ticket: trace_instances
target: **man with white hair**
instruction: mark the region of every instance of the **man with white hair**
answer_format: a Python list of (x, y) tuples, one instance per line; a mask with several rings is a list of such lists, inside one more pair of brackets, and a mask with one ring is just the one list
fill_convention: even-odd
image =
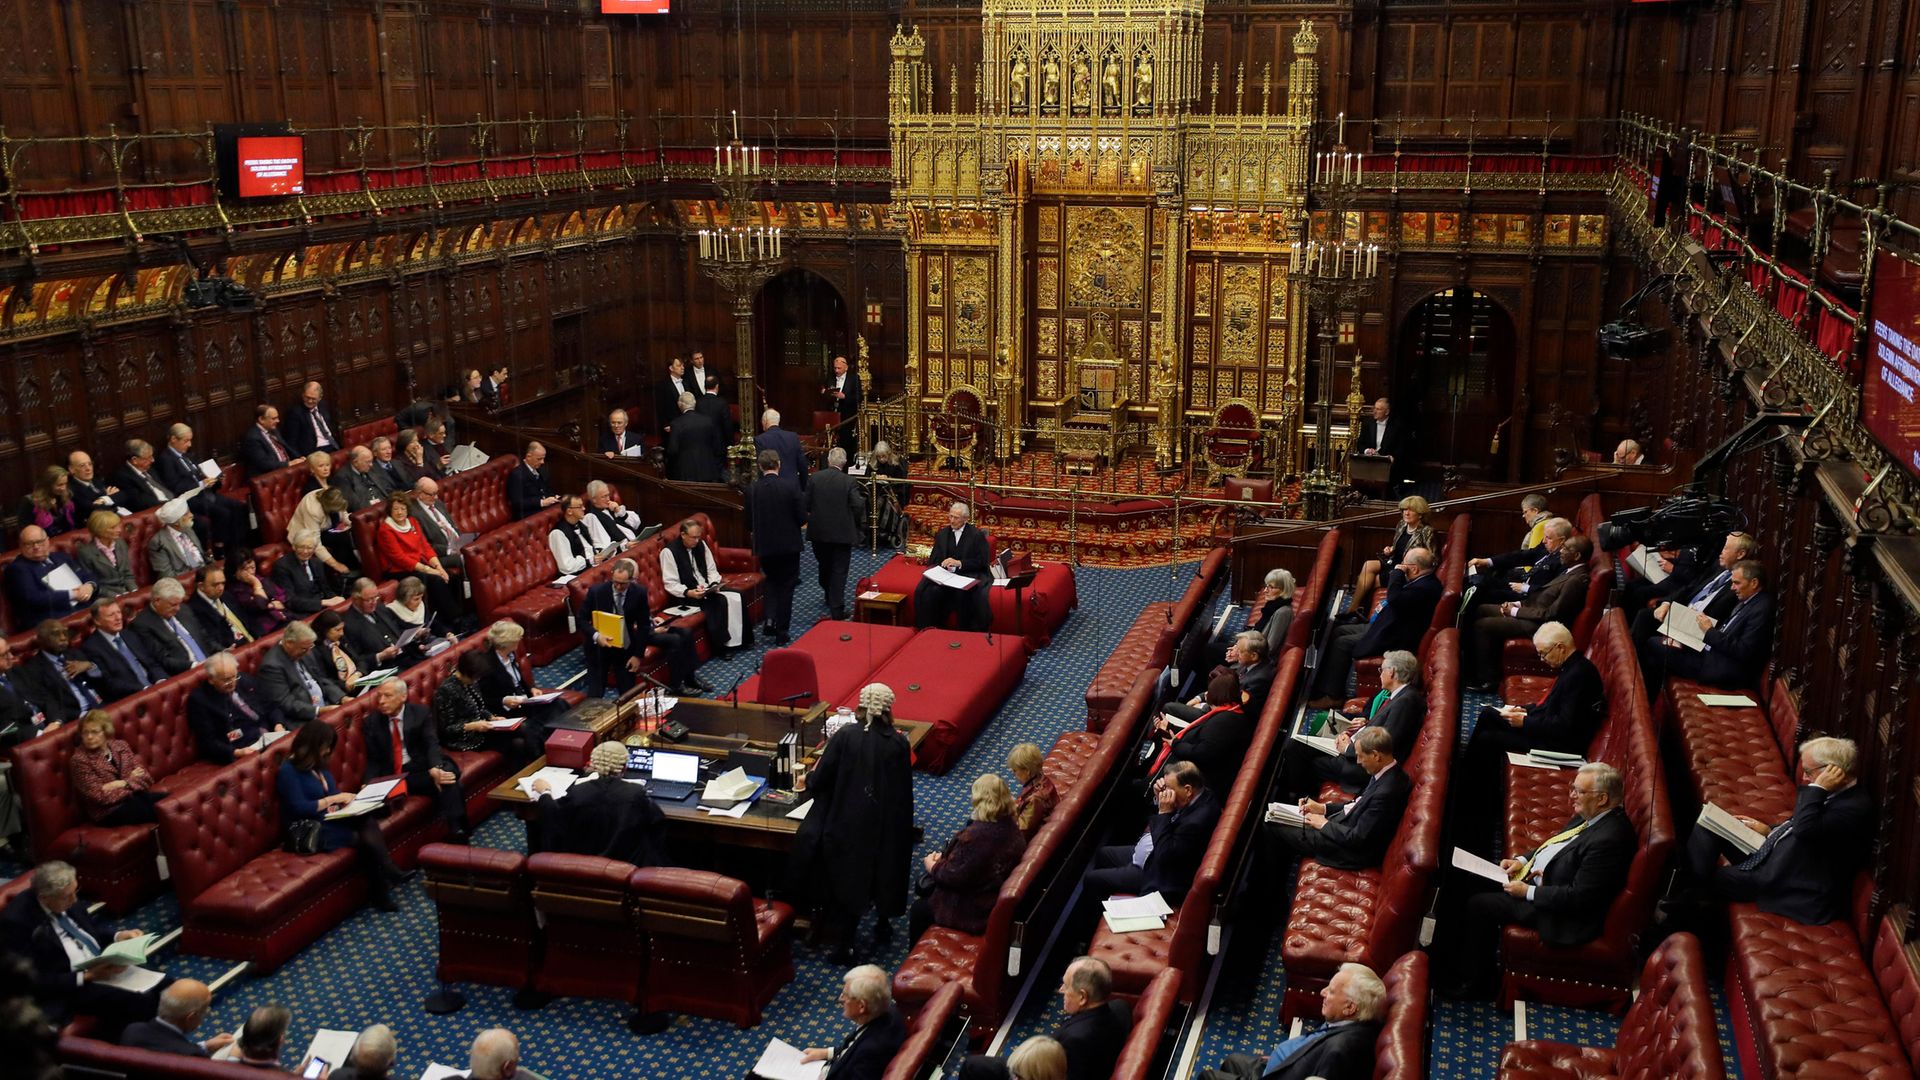
[(182, 611), (186, 596), (185, 587), (175, 578), (161, 578), (151, 587), (148, 607), (133, 619), (127, 630), (144, 644), (147, 654), (156, 659), (166, 676), (178, 675), (204, 662), (206, 658), (217, 650), (193, 621), (183, 616)]
[(726, 449), (723, 434), (710, 418), (696, 410), (697, 395), (689, 391), (680, 394), (674, 403), (678, 413), (666, 437), (665, 448), (668, 479), (684, 482), (722, 483)]
[(607, 539), (624, 547), (636, 541), (645, 527), (639, 514), (614, 500), (612, 488), (605, 481), (593, 480), (588, 483), (585, 490), (588, 516), (597, 522)]
[(506, 1028), (494, 1028), (484, 1031), (474, 1039), (470, 1051), (469, 1080), (547, 1080), (543, 1075), (520, 1066), (520, 1047), (517, 1037)]
[(629, 432), (629, 417), (625, 409), (614, 409), (608, 414), (607, 429), (600, 433), (599, 448), (604, 457), (614, 459), (623, 456), (628, 449), (638, 447), (639, 443)]
[(1370, 776), (1358, 763), (1353, 737), (1367, 726), (1385, 727), (1392, 737), (1395, 760), (1408, 761), (1426, 718), (1427, 704), (1422, 689), (1413, 684), (1420, 668), (1417, 657), (1407, 650), (1393, 650), (1383, 655), (1380, 670), (1381, 689), (1371, 700), (1364, 715), (1348, 716), (1330, 711), (1327, 730), (1333, 732), (1335, 753), (1330, 755), (1313, 752), (1303, 745), (1289, 750), (1284, 760), (1283, 778), (1286, 794), (1293, 797), (1316, 797), (1323, 782), (1332, 781), (1351, 793), (1363, 789)]
[(961, 630), (982, 631), (989, 629), (992, 620), (989, 596), (990, 565), (993, 556), (984, 532), (970, 522), (970, 508), (965, 503), (954, 502), (948, 510), (948, 526), (936, 533), (927, 564), (974, 581), (974, 585), (964, 588), (923, 578), (916, 588), (914, 598), (915, 625), (917, 629), (943, 625), (949, 613), (959, 612)]
[(93, 918), (78, 900), (77, 873), (70, 864), (58, 860), (41, 863), (32, 871), (32, 887), (14, 896), (0, 912), (0, 950), (25, 958), (33, 968), (38, 1003), (56, 1027), (75, 1016), (94, 1016), (100, 1023), (93, 1037), (116, 1042), (127, 1025), (155, 1017), (159, 994), (166, 984), (138, 994), (107, 982), (127, 970), (123, 965), (99, 965), (77, 972), (72, 965), (97, 957), (111, 943), (141, 936), (141, 929), (129, 929), (114, 933)]
[(268, 704), (278, 708), (289, 724), (311, 722), (320, 714), (339, 705), (345, 698), (345, 689), (333, 664), (322, 662), (315, 650), (317, 638), (310, 624), (296, 620), (287, 626), (279, 643), (265, 651), (260, 660), (255, 677)]
[(425, 706), (408, 703), (409, 686), (403, 678), (392, 677), (375, 688), (375, 711), (362, 715), (361, 735), (366, 750), (359, 789), (377, 780), (399, 776), (404, 778), (409, 796), (431, 796), (451, 833), (450, 842), (465, 843), (470, 832), (460, 780), (460, 767), (443, 751), (435, 719)]
[(223, 1049), (233, 1041), (232, 1033), (221, 1033), (201, 1042), (190, 1037), (203, 1021), (211, 1005), (211, 991), (205, 983), (194, 979), (181, 979), (171, 984), (160, 994), (156, 1019), (128, 1025), (121, 1039), (122, 1045), (161, 1053), (204, 1058)]
[(1487, 705), (1480, 709), (1462, 764), (1449, 788), (1455, 808), (1455, 829), (1471, 832), (1489, 823), (1498, 808), (1507, 753), (1537, 749), (1584, 755), (1606, 711), (1604, 683), (1596, 666), (1576, 648), (1571, 631), (1561, 622), (1547, 622), (1534, 632), (1532, 642), (1539, 659), (1556, 673), (1546, 697), (1536, 704)]
[(382, 488), (374, 473), (374, 457), (371, 449), (363, 445), (356, 445), (348, 451), (347, 468), (339, 471), (332, 477), (332, 485), (342, 491), (346, 497), (351, 511), (359, 511), (385, 499), (388, 492)]
[(779, 455), (779, 476), (794, 482), (804, 491), (808, 483), (808, 463), (798, 435), (781, 428), (781, 413), (769, 407), (763, 413), (761, 419), (763, 430), (755, 439), (756, 450), (764, 451), (771, 450)]
[(862, 402), (862, 387), (858, 376), (851, 371), (846, 356), (835, 356), (832, 362), (832, 374), (823, 392), (837, 417), (834, 444), (848, 453), (852, 453), (857, 443), (856, 425)]
[(217, 471), (210, 479), (204, 473), (201, 462), (191, 453), (195, 434), (191, 427), (177, 422), (168, 429), (167, 448), (154, 459), (154, 472), (166, 486), (187, 502), (194, 512), (207, 521), (209, 542), (217, 554), (244, 548), (249, 526), (249, 512), (246, 505), (217, 491), (222, 479)]
[(711, 547), (705, 540), (705, 527), (699, 519), (690, 517), (681, 523), (676, 540), (662, 545), (659, 555), (663, 586), (669, 596), (683, 603), (697, 606), (704, 612), (706, 634), (711, 650), (724, 655), (749, 643), (744, 599), (739, 592), (723, 588), (724, 578)]
[(1638, 466), (1646, 464), (1645, 457), (1641, 445), (1635, 440), (1628, 438), (1620, 441), (1613, 452), (1612, 457), (1612, 464), (1618, 466)]
[(844, 448), (837, 446), (828, 451), (825, 468), (813, 477), (807, 490), (808, 506), (808, 536), (817, 561), (819, 580), (830, 619), (847, 620), (846, 586), (852, 548), (858, 543), (867, 514), (866, 498), (861, 488), (845, 471), (848, 455)]
[(1265, 1056), (1237, 1053), (1229, 1055), (1221, 1065), (1203, 1070), (1199, 1080), (1365, 1080), (1373, 1075), (1377, 1039), (1386, 1015), (1386, 989), (1382, 980), (1370, 968), (1358, 963), (1343, 963), (1320, 993), (1324, 1023), (1312, 1031), (1282, 1041)]
[(825, 1077), (835, 1080), (879, 1080), (906, 1039), (906, 1024), (892, 1004), (889, 974), (878, 966), (869, 964), (851, 968), (844, 977), (839, 999), (844, 1017), (857, 1025), (835, 1048), (807, 1048), (801, 1055), (804, 1062), (827, 1061)]
[(387, 1025), (376, 1023), (362, 1029), (355, 1041), (345, 1063), (337, 1063), (327, 1074), (327, 1080), (385, 1080), (390, 1075), (397, 1052), (397, 1043), (392, 1031)]

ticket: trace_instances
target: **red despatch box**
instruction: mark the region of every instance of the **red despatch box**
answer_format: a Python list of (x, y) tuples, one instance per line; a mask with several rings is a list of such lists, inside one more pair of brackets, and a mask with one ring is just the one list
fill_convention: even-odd
[(595, 741), (594, 732), (583, 730), (563, 729), (550, 732), (545, 744), (545, 752), (548, 765), (573, 769), (583, 769), (587, 767), (591, 749)]

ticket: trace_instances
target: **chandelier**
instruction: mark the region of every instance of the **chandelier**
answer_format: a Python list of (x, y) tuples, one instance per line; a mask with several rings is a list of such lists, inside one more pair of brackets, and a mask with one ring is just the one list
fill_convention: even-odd
[(740, 137), (736, 110), (732, 117), (732, 138), (730, 142), (713, 146), (713, 181), (728, 208), (727, 224), (699, 230), (698, 234), (699, 254), (703, 266), (740, 268), (776, 264), (784, 258), (784, 230), (776, 225), (753, 225), (753, 197), (758, 185), (770, 176), (763, 169), (763, 147), (746, 144)]

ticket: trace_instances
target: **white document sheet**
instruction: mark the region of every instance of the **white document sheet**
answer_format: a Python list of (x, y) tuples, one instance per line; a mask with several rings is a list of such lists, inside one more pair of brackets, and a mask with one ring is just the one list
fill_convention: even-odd
[(1757, 701), (1745, 695), (1737, 694), (1703, 694), (1696, 695), (1702, 704), (1712, 707), (1757, 707)]
[(1451, 857), (1451, 865), (1504, 886), (1509, 880), (1508, 874), (1496, 863), (1485, 859), (1471, 852), (1455, 847)]
[(1660, 566), (1657, 554), (1643, 545), (1625, 559), (1629, 566), (1651, 583), (1658, 584), (1662, 582), (1669, 576), (1668, 572)]
[(1160, 892), (1156, 891), (1142, 896), (1111, 898), (1103, 901), (1103, 909), (1111, 918), (1124, 919), (1157, 917), (1162, 918), (1171, 914), (1172, 910)]
[(338, 1069), (345, 1065), (359, 1034), (355, 1031), (323, 1028), (318, 1030), (301, 1060), (305, 1062), (317, 1059), (326, 1061), (332, 1069)]
[(769, 1043), (751, 1071), (765, 1080), (820, 1080), (827, 1063), (823, 1061), (807, 1062), (802, 1060), (802, 1050), (774, 1037)]
[(82, 583), (71, 565), (62, 563), (42, 578), (42, 584), (50, 590), (62, 592), (70, 592), (81, 587)]
[(958, 574), (948, 570), (941, 566), (935, 565), (927, 568), (922, 576), (938, 584), (965, 591), (974, 587), (978, 584), (976, 579)]
[(1699, 627), (1696, 615), (1701, 614), (1682, 604), (1669, 603), (1666, 617), (1659, 626), (1659, 632), (1668, 639), (1695, 651), (1704, 651), (1704, 632)]

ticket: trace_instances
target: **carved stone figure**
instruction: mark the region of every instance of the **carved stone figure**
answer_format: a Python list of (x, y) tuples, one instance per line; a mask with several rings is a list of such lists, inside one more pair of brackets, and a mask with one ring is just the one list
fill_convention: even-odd
[(1043, 58), (1041, 65), (1041, 103), (1043, 107), (1057, 108), (1061, 101), (1061, 68), (1058, 58), (1053, 55), (1048, 55)]
[(1121, 68), (1117, 54), (1110, 53), (1105, 57), (1101, 79), (1101, 106), (1104, 111), (1118, 111), (1122, 105)]
[(1013, 57), (1010, 67), (1009, 100), (1010, 108), (1017, 112), (1024, 112), (1028, 105), (1029, 81), (1029, 67), (1025, 54), (1020, 54)]
[(1073, 108), (1084, 110), (1090, 106), (1091, 98), (1091, 65), (1086, 55), (1082, 53), (1075, 56), (1072, 61), (1070, 91), (1070, 101)]
[(1153, 102), (1153, 90), (1154, 66), (1151, 54), (1143, 51), (1136, 56), (1133, 74), (1133, 103), (1136, 109), (1150, 109)]

